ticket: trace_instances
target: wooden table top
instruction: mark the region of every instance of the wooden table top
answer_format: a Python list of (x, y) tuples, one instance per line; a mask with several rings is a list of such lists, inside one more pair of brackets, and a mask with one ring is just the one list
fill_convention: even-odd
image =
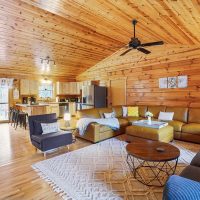
[[(180, 150), (176, 147), (170, 144), (162, 142), (149, 140), (143, 139), (135, 139), (135, 140), (126, 146), (127, 153), (139, 159), (145, 160), (146, 161), (150, 161), (161, 162), (173, 160), (179, 157), (180, 155)], [(165, 150), (161, 152), (157, 150), (157, 148), (161, 148)]]

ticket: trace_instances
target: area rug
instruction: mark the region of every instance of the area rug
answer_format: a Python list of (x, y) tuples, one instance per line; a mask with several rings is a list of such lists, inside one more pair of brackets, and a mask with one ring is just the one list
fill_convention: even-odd
[[(127, 155), (125, 147), (127, 143), (116, 138), (113, 138), (108, 140), (77, 150), (46, 160), (37, 163), (32, 166), (44, 180), (50, 184), (55, 192), (59, 193), (62, 198), (68, 200), (119, 200), (123, 199), (128, 200), (162, 200), (162, 192), (163, 188), (155, 187), (148, 187), (142, 184), (135, 179), (133, 177), (126, 162), (126, 155)], [(194, 153), (175, 143), (173, 144), (180, 149), (181, 153), (176, 172), (178, 175), (185, 166), (189, 164), (195, 153)]]

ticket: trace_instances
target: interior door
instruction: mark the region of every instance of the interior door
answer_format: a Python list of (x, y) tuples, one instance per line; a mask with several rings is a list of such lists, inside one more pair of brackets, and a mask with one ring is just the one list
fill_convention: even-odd
[(3, 122), (8, 121), (8, 117), (9, 105), (9, 89), (6, 87), (0, 87), (0, 122)]
[(116, 80), (111, 80), (110, 83), (110, 104), (111, 106), (120, 105), (126, 105), (126, 79), (120, 79)]

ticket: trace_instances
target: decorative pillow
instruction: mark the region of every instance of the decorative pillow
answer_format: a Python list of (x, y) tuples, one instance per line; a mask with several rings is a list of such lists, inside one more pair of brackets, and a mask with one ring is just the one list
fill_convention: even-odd
[(41, 123), (52, 123), (57, 122), (57, 119), (50, 119), (52, 120), (44, 121), (45, 120), (41, 121), (34, 120), (33, 124), (34, 126), (34, 134), (37, 135), (41, 135), (43, 131), (42, 130)]
[(165, 121), (169, 121), (173, 120), (174, 112), (160, 112), (159, 115), (158, 120)]
[(104, 117), (107, 118), (115, 118), (115, 113), (113, 112), (109, 113), (104, 113)]
[(137, 117), (139, 116), (139, 112), (138, 107), (128, 107), (128, 116)]
[(59, 125), (58, 122), (54, 122), (56, 123), (41, 123), (42, 131), (43, 131), (42, 134), (45, 134), (52, 133), (60, 131)]
[(126, 117), (128, 114), (128, 107), (122, 106), (123, 117)]

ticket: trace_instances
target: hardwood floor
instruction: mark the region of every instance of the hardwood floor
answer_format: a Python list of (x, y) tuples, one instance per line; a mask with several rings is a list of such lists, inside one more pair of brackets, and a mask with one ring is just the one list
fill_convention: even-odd
[[(38, 200), (54, 200), (60, 199), (59, 195), (55, 193), (47, 183), (41, 179), (35, 171), (31, 167), (32, 164), (41, 160), (44, 160), (43, 154), (35, 151), (35, 148), (31, 144), (29, 140), (29, 135), (28, 130), (24, 130), (19, 127), (16, 131), (8, 124), (0, 124), (0, 188), (0, 200)], [(77, 139), (77, 143), (70, 145), (70, 151), (82, 148), (86, 146), (91, 145), (91, 143), (81, 139)], [(176, 141), (177, 143), (181, 143), (181, 145), (195, 152), (199, 151), (200, 145), (196, 144), (192, 145), (192, 147), (185, 142)], [(67, 148), (65, 147), (47, 155), (47, 159), (48, 158), (61, 154), (68, 152)], [(123, 136), (118, 136), (122, 139), (123, 139)]]
[[(0, 187), (0, 200), (28, 200), (32, 199), (37, 200), (49, 200), (60, 199), (59, 195), (55, 193), (47, 183), (40, 178), (37, 174), (31, 167), (32, 164), (41, 160), (44, 160), (43, 154), (35, 151), (35, 148), (31, 144), (29, 140), (29, 134), (27, 129), (26, 131), (20, 127), (16, 130), (8, 124), (0, 124)], [(77, 139), (77, 143), (70, 146), (70, 151), (81, 148), (86, 146), (91, 145), (91, 143), (81, 139)], [(52, 153), (47, 154), (47, 158), (51, 157), (68, 152), (67, 146)]]

